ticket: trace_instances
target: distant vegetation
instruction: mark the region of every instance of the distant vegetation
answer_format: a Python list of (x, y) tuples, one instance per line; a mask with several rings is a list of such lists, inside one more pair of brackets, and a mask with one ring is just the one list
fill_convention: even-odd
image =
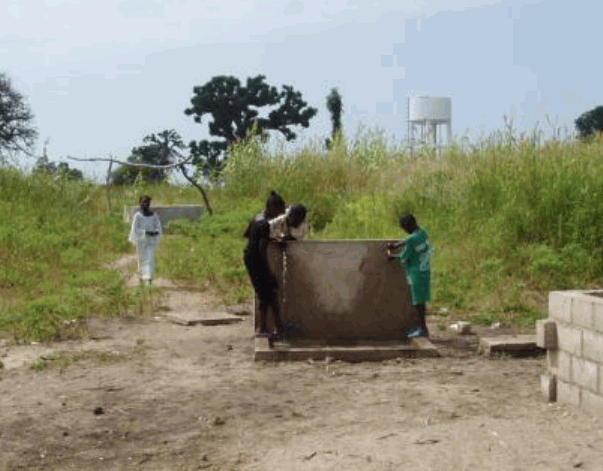
[[(328, 99), (334, 127), (327, 151), (322, 140), (290, 154), (269, 149), (261, 131), (276, 129), (291, 137), (285, 123), (271, 129), (279, 114), (264, 122), (248, 114), (248, 121), (261, 127), (243, 139), (228, 140), (228, 158), (220, 169), (222, 185), (207, 189), (215, 214), (196, 223), (174, 221), (158, 249), (157, 275), (192, 282), (201, 289), (214, 288), (228, 304), (250, 299), (252, 292), (242, 260), (243, 231), (249, 219), (260, 210), (269, 191), (276, 188), (288, 202), (295, 201), (308, 205), (312, 239), (403, 238), (395, 220), (406, 210), (414, 211), (421, 225), (428, 229), (433, 246), (433, 313), (462, 313), (478, 322), (507, 321), (527, 324), (546, 314), (547, 293), (551, 290), (603, 288), (603, 138), (598, 126), (599, 109), (575, 121), (585, 139), (542, 143), (540, 133), (516, 135), (511, 126), (483, 140), (465, 153), (457, 144), (439, 154), (426, 147), (411, 153), (384, 138), (383, 133), (362, 130), (351, 140), (344, 135), (337, 117), (341, 98), (334, 89)], [(123, 204), (136, 204), (141, 193), (152, 194), (154, 204), (201, 203), (198, 189), (159, 183), (165, 177), (133, 178), (127, 171), (122, 175), (130, 185), (111, 186), (111, 212), (105, 187), (84, 181), (66, 165), (55, 165), (43, 156), (29, 176), (13, 168), (0, 168), (0, 336), (12, 336), (20, 340), (43, 340), (81, 335), (77, 321), (90, 315), (132, 315), (140, 304), (140, 293), (125, 288), (122, 274), (104, 267), (124, 252), (133, 252), (126, 239), (128, 229), (122, 219)], [(174, 159), (183, 144), (174, 130), (147, 137), (133, 155), (133, 160)], [(280, 94), (267, 87), (271, 99), (282, 98), (291, 106), (306, 106), (297, 93), (286, 87)], [(199, 122), (206, 111), (202, 104), (207, 88), (198, 88), (191, 112)], [(260, 76), (246, 86), (262, 93), (265, 84)], [(36, 131), (32, 129), (18, 145), (28, 146)], [(223, 78), (220, 87), (240, 87)], [(304, 120), (314, 115), (308, 107)]]
[[(133, 164), (146, 164), (158, 166), (164, 166), (172, 164), (185, 159), (179, 158), (181, 150), (186, 148), (180, 135), (175, 130), (165, 130), (155, 134), (146, 135), (143, 139), (143, 145), (133, 148), (127, 162)], [(127, 165), (122, 165), (111, 173), (110, 178), (110, 182), (114, 185), (120, 186), (125, 185), (133, 185), (139, 178), (148, 183), (152, 183), (156, 184), (165, 182), (170, 173), (178, 169), (174, 168), (169, 169), (136, 167)]]
[[(429, 149), (411, 155), (389, 145), (381, 135), (368, 132), (357, 137), (353, 145), (340, 136), (328, 152), (310, 147), (288, 156), (269, 153), (259, 137), (234, 146), (224, 169), (225, 186), (209, 189), (215, 215), (197, 222), (173, 221), (158, 250), (158, 274), (195, 283), (201, 289), (214, 288), (228, 304), (250, 299), (252, 293), (241, 255), (245, 242), (241, 234), (250, 217), (259, 211), (268, 192), (275, 188), (289, 201), (304, 202), (310, 209), (311, 239), (403, 238), (395, 218), (408, 208), (416, 213), (420, 223), (429, 230), (433, 246), (433, 312), (464, 312), (478, 322), (501, 321), (529, 323), (546, 314), (547, 291), (603, 287), (603, 227), (598, 223), (603, 217), (603, 138), (600, 134), (589, 142), (553, 142), (541, 148), (531, 142), (499, 144), (464, 154), (455, 146), (439, 158)], [(103, 186), (38, 173), (26, 176), (13, 169), (0, 170), (0, 209), (3, 215), (0, 238), (1, 335), (40, 340), (75, 335), (69, 321), (95, 314), (122, 315), (135, 309), (137, 295), (125, 289), (121, 275), (102, 266), (130, 249), (126, 241), (127, 228), (122, 221), (122, 204), (136, 204), (139, 193), (150, 193), (156, 205), (200, 202), (195, 188), (164, 185), (148, 186), (143, 181), (132, 187), (113, 188), (114, 211), (109, 215)]]
[[(250, 133), (266, 137), (269, 130), (278, 132), (288, 141), (294, 140), (297, 136), (292, 127), (296, 126), (309, 127), (310, 120), (317, 114), (318, 110), (310, 106), (303, 100), (301, 92), (288, 85), (283, 85), (281, 91), (265, 82), (265, 76), (259, 75), (255, 77), (248, 77), (245, 86), (235, 76), (216, 76), (204, 85), (194, 87), (190, 107), (185, 110), (185, 114), (193, 117), (200, 125), (205, 117), (211, 117), (209, 124), (209, 134), (220, 139), (211, 141), (205, 140), (193, 141), (189, 144), (191, 153), (202, 174), (211, 180), (217, 180), (226, 161), (228, 147), (235, 143), (248, 137)], [(271, 110), (264, 116), (259, 115), (261, 110)]]
[(603, 106), (599, 106), (584, 113), (575, 120), (576, 127), (583, 138), (592, 136), (598, 132), (603, 131)]
[(37, 137), (37, 131), (33, 124), (34, 114), (25, 98), (13, 85), (10, 78), (5, 73), (0, 73), (0, 163), (6, 160), (6, 155), (18, 152), (30, 153)]

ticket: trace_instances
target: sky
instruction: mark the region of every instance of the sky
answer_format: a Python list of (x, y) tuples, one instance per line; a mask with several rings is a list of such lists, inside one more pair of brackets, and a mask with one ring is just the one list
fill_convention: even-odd
[(104, 179), (109, 163), (83, 163), (66, 160), (66, 156), (85, 158), (109, 157), (125, 160), (146, 135), (174, 128), (186, 142), (209, 138), (207, 117), (199, 124), (184, 114), (196, 86), (201, 86), (217, 75), (233, 75), (241, 80), (261, 74), (276, 88), (291, 84), (318, 113), (309, 128), (295, 127), (298, 145), (328, 137), (332, 129), (325, 97), (336, 87), (344, 98), (344, 131), (352, 138), (361, 128), (382, 129), (388, 138), (403, 140), (407, 134), (407, 100), (412, 94), (451, 98), (453, 136), (487, 134), (504, 126), (503, 117), (512, 118), (517, 130), (552, 129), (547, 120), (572, 130), (577, 116), (603, 103), (603, 90), (597, 53), (599, 22), (603, 14), (603, 2), (550, 0), (506, 1), (478, 0), (327, 0), (2, 0), (0, 7), (0, 72), (7, 74), (15, 88), (24, 95), (33, 112), (39, 135), (35, 153), (40, 156), (45, 143), (50, 161), (67, 161), (91, 178)]

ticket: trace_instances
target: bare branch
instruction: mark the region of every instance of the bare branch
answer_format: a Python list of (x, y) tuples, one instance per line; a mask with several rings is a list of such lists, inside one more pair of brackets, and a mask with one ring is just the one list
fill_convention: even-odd
[(148, 168), (161, 169), (174, 168), (187, 163), (192, 160), (194, 156), (190, 155), (187, 159), (173, 164), (165, 165), (157, 165), (137, 163), (125, 162), (121, 161), (111, 158), (90, 158), (84, 159), (67, 156), (68, 159), (79, 161), (88, 161), (86, 162), (99, 161), (117, 163), (128, 166), (133, 167), (141, 167)]

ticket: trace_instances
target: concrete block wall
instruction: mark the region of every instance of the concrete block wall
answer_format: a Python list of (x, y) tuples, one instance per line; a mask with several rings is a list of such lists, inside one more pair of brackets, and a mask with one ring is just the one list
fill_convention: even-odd
[[(157, 213), (161, 221), (163, 228), (171, 220), (178, 218), (184, 218), (194, 220), (200, 219), (205, 209), (202, 205), (184, 205), (162, 206), (155, 206), (151, 205), (151, 210)], [(140, 209), (139, 206), (124, 206), (124, 222), (130, 224), (135, 213)]]
[(549, 293), (549, 318), (537, 324), (537, 338), (540, 347), (547, 348), (547, 376), (556, 386), (556, 391), (551, 392), (550, 385), (543, 380), (543, 392), (549, 399), (582, 407), (585, 409), (603, 414), (603, 291), (560, 291)]

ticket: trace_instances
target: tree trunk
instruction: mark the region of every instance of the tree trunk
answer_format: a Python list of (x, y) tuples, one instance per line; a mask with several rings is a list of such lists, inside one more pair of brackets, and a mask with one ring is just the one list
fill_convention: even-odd
[(211, 217), (213, 214), (213, 212), (210, 206), (210, 204), (206, 194), (203, 188), (195, 181), (190, 177), (189, 176), (184, 166), (183, 164), (179, 167), (184, 177), (194, 186), (200, 191), (204, 200), (207, 209)]

